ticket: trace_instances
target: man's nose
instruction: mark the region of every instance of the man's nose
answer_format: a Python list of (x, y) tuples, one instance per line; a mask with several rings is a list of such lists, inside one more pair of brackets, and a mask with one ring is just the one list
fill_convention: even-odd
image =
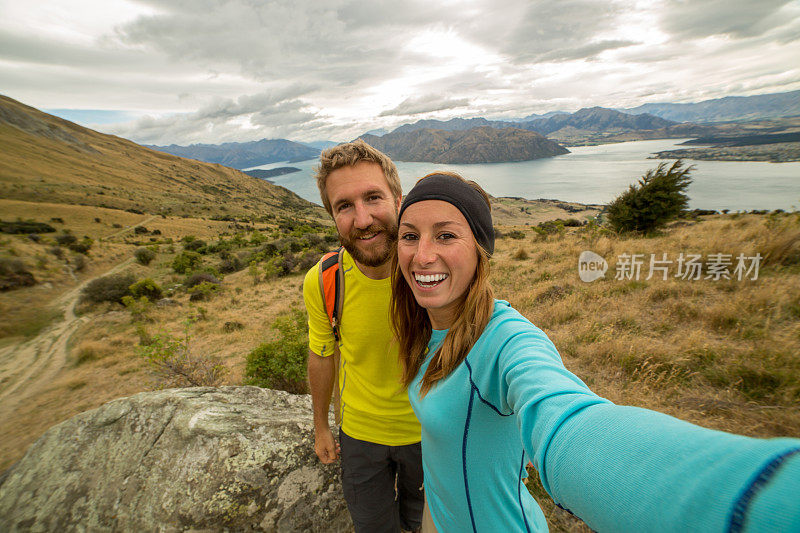
[(361, 229), (365, 229), (369, 227), (373, 222), (373, 218), (371, 213), (367, 207), (362, 203), (356, 203), (354, 207), (355, 209), (355, 218), (354, 223), (357, 228)]

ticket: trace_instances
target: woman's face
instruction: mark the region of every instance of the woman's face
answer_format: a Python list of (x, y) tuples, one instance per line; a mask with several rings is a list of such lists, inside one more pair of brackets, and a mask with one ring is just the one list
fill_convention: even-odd
[(456, 207), (447, 202), (439, 200), (426, 200), (412, 204), (404, 211), (399, 225), (398, 262), (405, 280), (411, 288), (418, 304), (426, 309), (434, 329), (449, 329), (455, 319), (459, 303), (465, 298), (468, 288), (476, 273), (478, 259), (476, 242), (466, 219)]

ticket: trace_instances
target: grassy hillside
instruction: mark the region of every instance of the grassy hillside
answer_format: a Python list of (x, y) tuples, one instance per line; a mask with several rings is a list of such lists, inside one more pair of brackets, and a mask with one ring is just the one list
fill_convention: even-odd
[(0, 197), (10, 199), (96, 206), (134, 210), (154, 214), (220, 217), (262, 216), (321, 217), (325, 212), (287, 190), (223, 166), (185, 159), (144, 148), (128, 140), (96, 132), (42, 112), (0, 95), (0, 144), (3, 148), (0, 157)]

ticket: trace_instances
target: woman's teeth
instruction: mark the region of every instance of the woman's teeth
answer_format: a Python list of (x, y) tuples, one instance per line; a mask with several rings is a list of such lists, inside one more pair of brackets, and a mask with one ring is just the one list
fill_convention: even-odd
[(435, 274), (425, 275), (415, 274), (415, 279), (420, 285), (431, 286), (435, 285), (446, 279), (449, 276), (446, 274)]

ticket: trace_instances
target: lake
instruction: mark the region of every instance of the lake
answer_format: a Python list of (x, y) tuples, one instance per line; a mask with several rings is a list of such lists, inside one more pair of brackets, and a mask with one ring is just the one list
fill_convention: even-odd
[[(460, 165), (408, 162), (396, 162), (404, 191), (408, 191), (419, 177), (436, 170), (451, 170), (477, 182), (493, 196), (514, 196), (532, 199), (546, 198), (573, 202), (603, 204), (608, 203), (634, 183), (648, 170), (658, 165), (659, 161), (647, 158), (655, 152), (672, 149), (687, 138), (630, 142), (582, 147), (570, 147), (571, 153), (555, 157), (524, 162)], [(723, 210), (781, 209), (788, 210), (800, 209), (800, 162), (786, 163), (723, 161), (686, 161), (696, 167), (691, 174), (694, 180), (688, 191), (691, 208)], [(280, 166), (295, 166), (302, 171), (269, 179), (274, 183), (286, 187), (307, 200), (320, 204), (319, 195), (313, 175), (316, 159), (295, 163), (276, 163), (253, 168), (268, 169)]]

